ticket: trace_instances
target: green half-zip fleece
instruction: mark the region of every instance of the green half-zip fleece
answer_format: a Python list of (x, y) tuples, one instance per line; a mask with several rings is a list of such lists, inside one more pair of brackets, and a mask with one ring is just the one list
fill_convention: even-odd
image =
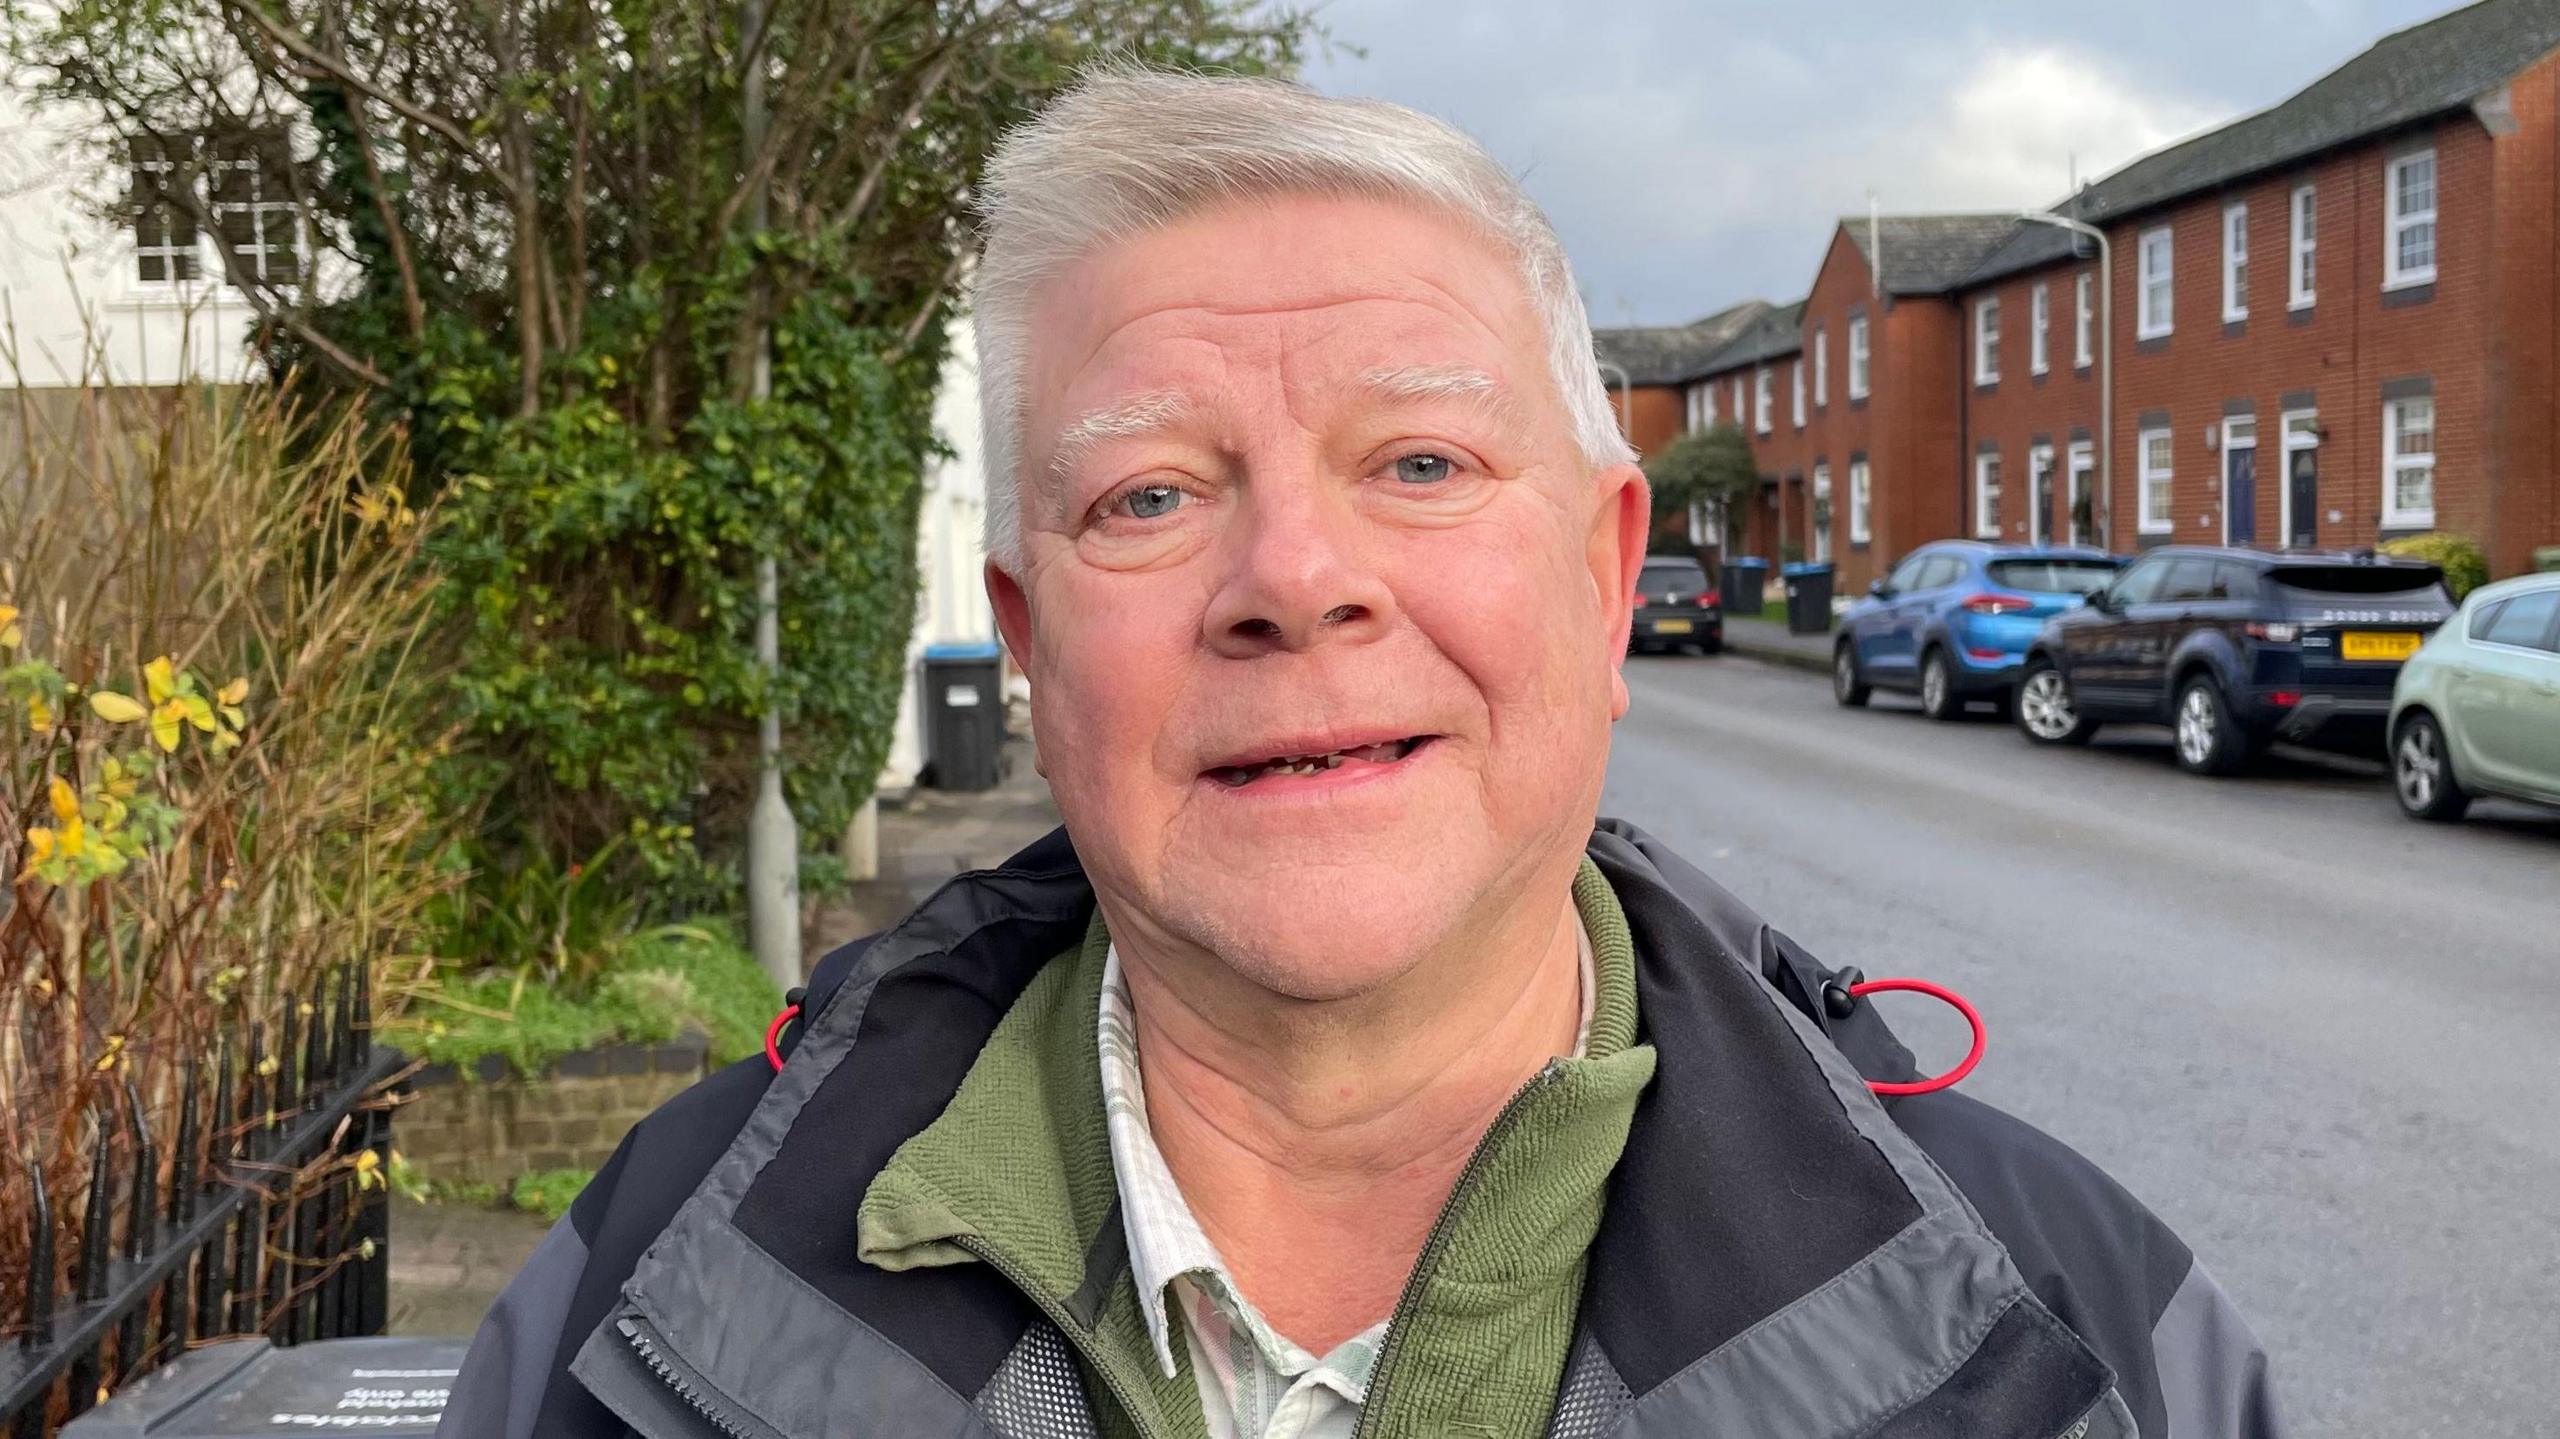
[[(1574, 882), (1574, 898), (1593, 945), (1596, 994), (1586, 1057), (1555, 1060), (1523, 1087), (1488, 1130), (1442, 1213), (1399, 1302), (1372, 1375), (1359, 1432), (1366, 1439), (1538, 1439), (1548, 1423), (1573, 1333), (1587, 1256), (1639, 1097), (1654, 1073), (1654, 1050), (1637, 1042), (1635, 955), (1621, 905), (1598, 869), (1586, 859)], [(972, 1261), (995, 1264), (1061, 1329), (1084, 1363), (1098, 1424), (1116, 1439), (1204, 1439), (1205, 1428), (1186, 1345), (1175, 1345), (1181, 1371), (1168, 1380), (1157, 1365), (1125, 1263), (1097, 1307), (1076, 1299), (1117, 1192), (1102, 1103), (1095, 1021), (1108, 938), (1098, 915), (1082, 946), (1045, 966), (998, 1025), (942, 1116), (903, 1145), (866, 1191), (858, 1215), (861, 1258), (887, 1270)]]

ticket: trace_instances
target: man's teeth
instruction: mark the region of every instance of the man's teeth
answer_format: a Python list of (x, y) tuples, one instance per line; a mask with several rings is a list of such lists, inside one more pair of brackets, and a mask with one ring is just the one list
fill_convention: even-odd
[(1352, 759), (1378, 764), (1392, 763), (1410, 752), (1414, 741), (1391, 741), (1316, 755), (1284, 756), (1252, 766), (1233, 767), (1217, 772), (1220, 780), (1232, 787), (1240, 787), (1258, 778), (1270, 775), (1310, 776), (1337, 768)]

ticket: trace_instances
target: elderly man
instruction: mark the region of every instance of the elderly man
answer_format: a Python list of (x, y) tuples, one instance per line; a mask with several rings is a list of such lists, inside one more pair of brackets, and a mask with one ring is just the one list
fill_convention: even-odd
[(1866, 1082), (1914, 1080), (1912, 1060), (1845, 985), (1700, 874), (1626, 825), (1595, 820), (1649, 511), (1645, 484), (1614, 427), (1564, 253), (1520, 187), (1462, 134), (1413, 112), (1260, 82), (1121, 71), (1099, 75), (1009, 139), (993, 165), (976, 297), (991, 495), (989, 583), (1006, 642), (1032, 681), (1038, 752), (1067, 826), (1002, 869), (956, 879), (899, 926), (821, 964), (779, 1073), (760, 1058), (717, 1075), (639, 1127), (489, 1316), (442, 1431), (459, 1439), (930, 1436), (1330, 1439), (1358, 1436), (2212, 1439), (2274, 1432), (2263, 1359), (2221, 1293), (2159, 1222), (2083, 1159), (2015, 1121), (1949, 1093), (1879, 1102)]

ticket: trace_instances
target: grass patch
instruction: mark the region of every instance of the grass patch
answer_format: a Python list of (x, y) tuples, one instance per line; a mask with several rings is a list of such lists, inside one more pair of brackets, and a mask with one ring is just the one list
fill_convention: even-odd
[(515, 1180), (510, 1193), (511, 1202), (515, 1208), (537, 1214), (553, 1222), (560, 1219), (597, 1172), (590, 1169), (563, 1169), (535, 1172), (522, 1175)]
[(760, 1051), (766, 1025), (781, 1006), (781, 996), (744, 946), (727, 930), (696, 924), (668, 924), (636, 932), (619, 941), (612, 959), (582, 989), (546, 981), (535, 969), (447, 977), (422, 991), (402, 1019), (385, 1026), (388, 1036), (418, 1058), (465, 1068), (490, 1055), (502, 1056), (521, 1073), (536, 1074), (557, 1058), (608, 1044), (669, 1042), (690, 1028), (708, 1035), (713, 1063), (726, 1063)]

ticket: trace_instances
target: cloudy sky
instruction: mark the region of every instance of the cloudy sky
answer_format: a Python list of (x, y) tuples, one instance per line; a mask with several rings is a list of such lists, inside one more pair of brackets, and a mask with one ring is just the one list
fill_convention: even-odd
[(2391, 31), (2451, 8), (2454, 0), (2153, 0), (2141, 6), (2076, 0), (1576, 0), (1331, 0), (1320, 12), (1337, 40), (1366, 52), (1317, 56), (1306, 78), (1327, 91), (1384, 97), (1438, 114), (1473, 132), (1524, 179), (1566, 239), (1595, 325), (1679, 323), (1743, 298), (1795, 299), (1807, 286), (1835, 217), (1866, 212), (1871, 193), (1887, 212), (2015, 208), (2065, 195), (2073, 164), (2089, 179), (2159, 145), (2273, 103)]

